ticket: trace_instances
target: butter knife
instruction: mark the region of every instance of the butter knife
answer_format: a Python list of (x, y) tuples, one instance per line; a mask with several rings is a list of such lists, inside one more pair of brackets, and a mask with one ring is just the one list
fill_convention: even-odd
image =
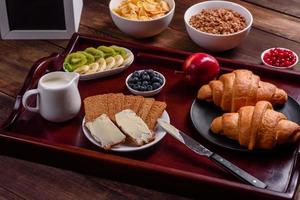
[(215, 162), (228, 171), (243, 181), (244, 181), (258, 188), (265, 188), (268, 186), (267, 185), (255, 177), (243, 170), (238, 167), (219, 155), (211, 151), (205, 147), (189, 136), (179, 130), (167, 122), (161, 119), (158, 119), (157, 123), (158, 121), (159, 126), (179, 141), (184, 144), (193, 151), (199, 155), (208, 157), (211, 160)]

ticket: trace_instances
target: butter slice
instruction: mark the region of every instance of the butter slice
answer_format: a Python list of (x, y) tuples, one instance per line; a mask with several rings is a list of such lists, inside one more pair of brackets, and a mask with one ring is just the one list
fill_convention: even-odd
[(121, 128), (121, 129), (136, 145), (140, 146), (146, 143), (148, 143), (154, 139), (154, 135), (152, 131), (148, 128), (147, 124), (138, 116), (137, 116), (135, 112), (129, 109), (127, 109), (115, 114), (115, 116), (117, 125)]
[(106, 114), (103, 114), (97, 118), (93, 121), (91, 122), (87, 122), (85, 125), (89, 130), (92, 136), (94, 137), (96, 141), (100, 143), (102, 148), (107, 149), (109, 149), (114, 145), (124, 142), (126, 137), (119, 129), (110, 119)]

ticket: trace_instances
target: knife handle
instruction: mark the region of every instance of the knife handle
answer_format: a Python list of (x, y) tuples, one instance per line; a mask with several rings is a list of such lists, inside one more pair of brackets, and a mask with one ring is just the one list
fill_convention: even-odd
[(267, 185), (255, 177), (251, 175), (245, 171), (241, 169), (224, 158), (219, 155), (215, 153), (210, 156), (210, 159), (216, 162), (224, 167), (231, 173), (240, 179), (256, 187), (261, 188), (266, 188), (267, 186)]

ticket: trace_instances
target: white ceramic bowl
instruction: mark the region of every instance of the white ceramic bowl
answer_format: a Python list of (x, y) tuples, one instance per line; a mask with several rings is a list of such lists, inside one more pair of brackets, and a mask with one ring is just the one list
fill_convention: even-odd
[[(298, 63), (299, 59), (298, 55), (293, 51), (289, 49), (280, 47), (276, 47), (272, 48), (270, 48), (266, 50), (261, 53), (261, 60), (263, 63), (265, 65), (269, 67), (280, 69), (290, 69), (292, 68)], [(275, 48), (285, 50), (287, 50), (291, 51), (296, 58), (296, 62), (293, 64), (287, 67), (279, 67), (271, 65), (265, 62), (263, 58), (266, 53), (273, 49), (275, 49)]]
[(133, 37), (138, 38), (145, 38), (150, 37), (156, 35), (160, 33), (167, 28), (171, 21), (173, 17), (175, 8), (175, 4), (174, 0), (164, 0), (169, 4), (170, 8), (170, 11), (165, 15), (159, 18), (152, 20), (147, 21), (131, 20), (125, 18), (120, 16), (113, 11), (113, 9), (117, 8), (121, 3), (124, 0), (111, 0), (109, 4), (110, 13), (113, 21), (116, 26), (123, 32)]
[[(128, 81), (128, 80), (132, 75), (134, 73), (129, 74), (126, 79), (125, 82), (125, 83), (127, 87), (130, 92), (136, 95), (139, 95), (147, 97), (149, 96), (153, 96), (157, 94), (161, 91), (164, 86), (166, 82), (166, 80), (164, 76), (160, 73), (156, 71), (153, 71), (159, 74), (163, 79), (163, 84), (158, 88), (154, 90), (148, 91), (141, 91), (135, 90), (129, 86)], [(145, 71), (143, 70), (138, 70), (141, 71)]]
[[(202, 47), (211, 51), (219, 52), (231, 49), (237, 47), (247, 36), (250, 31), (253, 22), (253, 18), (251, 13), (244, 7), (238, 4), (226, 1), (206, 1), (194, 5), (187, 9), (184, 15), (184, 19), (187, 32), (191, 39), (197, 44)], [(189, 21), (192, 16), (197, 14), (201, 12), (201, 10), (206, 9), (217, 9), (220, 8), (225, 8), (233, 10), (244, 16), (246, 20), (247, 26), (246, 28), (238, 32), (232, 34), (226, 35), (222, 35), (212, 34), (200, 31), (190, 25)]]

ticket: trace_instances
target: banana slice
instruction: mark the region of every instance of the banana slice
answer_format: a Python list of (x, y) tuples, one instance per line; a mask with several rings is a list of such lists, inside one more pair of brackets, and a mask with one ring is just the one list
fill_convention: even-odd
[(123, 57), (121, 55), (117, 55), (113, 58), (115, 59), (115, 63), (113, 67), (114, 68), (116, 68), (122, 65), (124, 61)]
[(97, 72), (101, 72), (106, 70), (106, 62), (104, 58), (101, 58), (97, 60), (98, 65), (99, 63), (99, 67), (97, 71)]
[(87, 74), (91, 74), (97, 72), (98, 68), (99, 70), (99, 65), (96, 61), (95, 63), (93, 63), (89, 65), (89, 69), (87, 73)]
[(73, 71), (79, 73), (80, 74), (84, 74), (88, 72), (90, 67), (88, 65), (84, 65), (80, 67)]
[(128, 65), (131, 61), (132, 63), (132, 61), (134, 58), (133, 54), (129, 54), (128, 56), (124, 61), (122, 65), (123, 66)]
[(106, 63), (106, 70), (112, 69), (113, 68), (115, 64), (115, 60), (114, 57), (109, 57), (105, 59)]

